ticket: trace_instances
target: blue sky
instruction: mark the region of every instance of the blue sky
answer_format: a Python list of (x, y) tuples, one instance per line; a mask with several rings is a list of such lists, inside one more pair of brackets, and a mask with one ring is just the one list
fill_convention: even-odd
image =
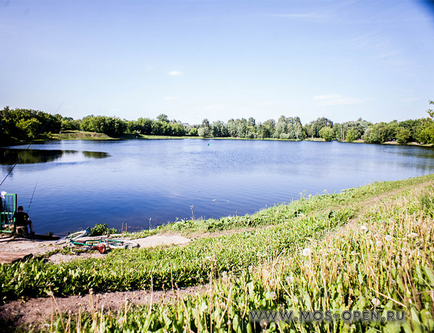
[(406, 0), (319, 1), (314, 0), (294, 1), (245, 1), (229, 0), (167, 1), (163, 0), (147, 1), (21, 1), (0, 1), (0, 107), (29, 108), (52, 113), (62, 104), (57, 113), (78, 119), (90, 114), (113, 116), (133, 120), (143, 117), (153, 118), (162, 113), (183, 122), (200, 123), (205, 117), (211, 121), (253, 117), (258, 121), (277, 119), (280, 115), (300, 117), (303, 123), (325, 116), (335, 122), (363, 119), (374, 122), (411, 119), (425, 117), (429, 99), (434, 101), (434, 11), (429, 2)]

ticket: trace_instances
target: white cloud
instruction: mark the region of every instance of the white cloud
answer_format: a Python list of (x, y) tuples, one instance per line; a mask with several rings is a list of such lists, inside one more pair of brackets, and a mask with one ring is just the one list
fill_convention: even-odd
[(318, 95), (313, 97), (314, 100), (319, 102), (317, 104), (322, 106), (343, 105), (359, 104), (365, 102), (365, 100), (347, 97), (340, 95), (336, 94), (333, 94), (329, 95)]
[(170, 75), (175, 77), (176, 76), (180, 76), (184, 75), (184, 73), (180, 71), (174, 70), (174, 71), (167, 73)]

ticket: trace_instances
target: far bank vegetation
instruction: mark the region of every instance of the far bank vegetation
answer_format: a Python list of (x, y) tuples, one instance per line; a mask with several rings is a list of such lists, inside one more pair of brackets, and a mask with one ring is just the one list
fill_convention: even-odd
[[(150, 136), (179, 137), (257, 139), (304, 140), (314, 140), (377, 143), (393, 142), (399, 144), (418, 144), (427, 145), (434, 144), (434, 110), (427, 109), (428, 117), (419, 119), (411, 119), (399, 122), (395, 120), (388, 122), (372, 123), (361, 118), (355, 121), (349, 121), (342, 123), (335, 123), (330, 119), (322, 117), (303, 125), (299, 117), (287, 117), (283, 115), (277, 120), (272, 119), (262, 122), (258, 122), (253, 118), (230, 119), (226, 122), (220, 121), (211, 122), (205, 118), (201, 124), (194, 125), (183, 123), (178, 120), (170, 120), (166, 114), (159, 115), (156, 119), (142, 118), (135, 120), (128, 120), (115, 117), (90, 115), (78, 120), (58, 114), (54, 115), (40, 111), (25, 109), (12, 109), (5, 107), (0, 113), (0, 144), (10, 144), (30, 141), (36, 138), (40, 140), (55, 139), (59, 140), (72, 139), (85, 139), (102, 140), (116, 138), (146, 138)], [(430, 105), (434, 105), (434, 101), (429, 101)]]

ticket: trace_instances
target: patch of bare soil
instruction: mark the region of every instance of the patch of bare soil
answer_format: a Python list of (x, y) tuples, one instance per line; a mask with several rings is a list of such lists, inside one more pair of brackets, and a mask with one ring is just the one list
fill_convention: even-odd
[(35, 256), (47, 253), (56, 249), (61, 249), (61, 246), (55, 246), (55, 241), (39, 240), (35, 240), (12, 236), (8, 235), (0, 234), (0, 252), (23, 253), (31, 253)]
[(49, 321), (53, 315), (71, 312), (73, 314), (77, 315), (79, 311), (84, 312), (91, 312), (93, 307), (95, 310), (108, 309), (115, 311), (125, 307), (126, 303), (134, 305), (148, 305), (159, 302), (164, 299), (169, 300), (178, 297), (183, 297), (205, 292), (206, 286), (198, 286), (196, 287), (184, 288), (176, 290), (162, 291), (145, 291), (147, 290), (104, 293), (91, 295), (63, 297), (59, 298), (54, 297), (40, 298), (33, 298), (26, 300), (16, 300), (0, 306), (0, 326), (2, 323), (8, 323), (10, 328), (24, 326), (28, 329), (35, 329), (44, 328), (44, 322)]
[(132, 241), (139, 244), (141, 248), (142, 247), (153, 247), (163, 245), (184, 245), (190, 242), (190, 239), (179, 235), (154, 235), (145, 238), (137, 239), (133, 239)]
[[(49, 252), (62, 249), (66, 244), (56, 245), (56, 241), (36, 240), (29, 239), (7, 235), (0, 235), (0, 252), (17, 253), (30, 253), (34, 256), (43, 255)], [(166, 246), (177, 245), (184, 245), (190, 242), (190, 239), (179, 235), (154, 235), (148, 237), (132, 240), (137, 243), (138, 243), (140, 247), (152, 247), (166, 245)], [(77, 259), (98, 258), (102, 257), (106, 254), (100, 254), (97, 250), (93, 253), (67, 254), (56, 253), (46, 259), (55, 264), (62, 262), (66, 262)]]

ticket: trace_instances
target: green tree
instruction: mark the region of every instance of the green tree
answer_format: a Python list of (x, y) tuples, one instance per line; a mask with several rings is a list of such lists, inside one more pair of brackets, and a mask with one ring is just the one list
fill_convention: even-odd
[(357, 130), (353, 128), (351, 128), (346, 132), (346, 136), (345, 138), (347, 142), (352, 142), (358, 139), (358, 134), (359, 134)]
[(396, 138), (398, 143), (400, 144), (404, 144), (408, 143), (411, 137), (411, 131), (403, 127), (398, 127), (396, 131)]
[(324, 117), (320, 118), (316, 119), (318, 120), (313, 121), (306, 125), (304, 129), (305, 129), (306, 133), (313, 138), (319, 138), (319, 132), (322, 128), (327, 126), (331, 128), (333, 128), (333, 122), (330, 120)]
[(369, 143), (383, 143), (387, 141), (391, 140), (395, 137), (396, 129), (396, 123), (392, 122), (389, 124), (382, 122), (369, 127), (366, 131), (363, 137), (364, 141), (368, 142)]
[(27, 136), (28, 137), (32, 139), (35, 138), (38, 133), (39, 130), (41, 130), (42, 126), (40, 121), (34, 118), (31, 118), (26, 120), (24, 119), (20, 119), (18, 123), (16, 124), (17, 128), (23, 131)]
[(225, 124), (221, 121), (217, 121), (212, 123), (212, 136), (215, 137), (227, 137), (228, 135), (228, 130)]
[[(427, 112), (431, 118), (427, 118), (421, 119), (420, 125), (418, 128), (416, 133), (417, 141), (421, 143), (434, 143), (434, 122), (433, 124), (434, 116), (434, 112), (432, 109), (428, 109)], [(429, 105), (434, 105), (434, 101), (429, 101)]]
[(207, 118), (203, 119), (202, 124), (199, 129), (198, 131), (198, 135), (201, 137), (210, 137), (212, 133), (211, 130), (210, 124)]
[(269, 119), (263, 123), (262, 136), (264, 138), (268, 138), (273, 137), (275, 129), (275, 120), (273, 119)]
[(242, 138), (246, 138), (248, 135), (248, 131), (247, 120), (244, 118), (240, 119), (242, 120), (238, 119), (234, 122), (236, 123), (237, 135), (235, 136)]
[(434, 143), (434, 123), (432, 119), (430, 118), (425, 118), (421, 120), (421, 124), (418, 128), (416, 134), (416, 138), (418, 143), (425, 144)]
[[(428, 109), (427, 112), (428, 113), (430, 117), (434, 119), (434, 110), (430, 109)], [(430, 105), (434, 105), (434, 101), (430, 100), (429, 103)]]
[(332, 128), (327, 126), (324, 126), (319, 132), (320, 137), (324, 139), (325, 141), (329, 141), (333, 140), (335, 136), (334, 137), (334, 132)]
[(186, 132), (184, 125), (180, 122), (170, 122), (171, 130), (172, 135), (177, 136), (183, 136), (187, 133)]
[(203, 138), (207, 138), (211, 136), (211, 132), (210, 127), (200, 127), (198, 131), (198, 136), (199, 136)]
[(169, 120), (168, 117), (166, 114), (159, 114), (161, 115), (157, 116), (157, 120), (161, 122), (167, 122), (168, 124)]
[(189, 136), (198, 136), (198, 129), (194, 127), (190, 128), (190, 129), (188, 133)]
[(234, 119), (230, 119), (229, 121), (228, 119), (227, 127), (228, 133), (230, 137), (236, 137), (237, 135), (237, 127)]
[(134, 130), (141, 134), (151, 134), (152, 130), (152, 124), (154, 121), (148, 118), (139, 118), (138, 120), (133, 123), (133, 130)]

